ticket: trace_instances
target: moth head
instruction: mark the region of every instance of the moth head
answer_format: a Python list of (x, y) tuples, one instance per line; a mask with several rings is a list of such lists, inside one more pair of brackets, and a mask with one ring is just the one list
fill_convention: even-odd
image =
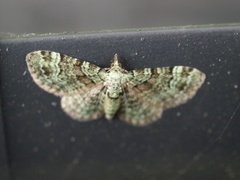
[(118, 56), (119, 55), (115, 54), (113, 60), (113, 62), (111, 64), (111, 68), (120, 68), (118, 67), (122, 68), (122, 64), (118, 61)]

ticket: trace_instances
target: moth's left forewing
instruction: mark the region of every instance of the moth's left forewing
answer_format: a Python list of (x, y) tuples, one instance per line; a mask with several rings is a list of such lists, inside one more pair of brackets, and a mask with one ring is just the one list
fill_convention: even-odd
[(133, 77), (128, 84), (127, 93), (125, 102), (123, 106), (120, 110), (120, 118), (125, 121), (131, 124), (136, 125), (146, 125), (159, 119), (163, 110), (167, 108), (174, 107), (181, 104), (185, 103), (189, 99), (190, 99), (194, 96), (196, 92), (205, 80), (205, 74), (198, 70), (199, 69), (183, 66), (177, 66), (173, 67), (169, 67), (155, 68), (153, 69), (147, 68), (140, 70), (132, 70)]
[(175, 107), (176, 106), (184, 103), (188, 100), (192, 98), (196, 93), (203, 83), (206, 77), (204, 73), (199, 70), (198, 69), (186, 66), (174, 66), (172, 69), (172, 73), (171, 71), (172, 76), (171, 80), (169, 82), (169, 92), (173, 97), (173, 101), (169, 100), (169, 102), (165, 101), (167, 102), (164, 105), (165, 108)]

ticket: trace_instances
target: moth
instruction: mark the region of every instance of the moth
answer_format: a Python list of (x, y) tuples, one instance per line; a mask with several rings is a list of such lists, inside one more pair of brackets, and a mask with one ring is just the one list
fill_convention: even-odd
[(195, 68), (183, 66), (148, 68), (128, 71), (124, 69), (118, 59), (117, 53), (115, 54), (112, 62), (110, 68), (101, 68), (91, 63), (56, 52), (44, 50), (30, 52), (26, 57), (26, 60), (30, 74), (37, 85), (46, 91), (55, 95), (61, 97), (61, 107), (69, 116), (78, 121), (87, 121), (97, 119), (104, 115), (106, 119), (111, 120), (117, 114), (120, 119), (135, 126), (145, 126), (161, 118), (163, 110), (174, 107), (183, 103), (192, 98), (203, 83), (205, 79), (205, 74)]

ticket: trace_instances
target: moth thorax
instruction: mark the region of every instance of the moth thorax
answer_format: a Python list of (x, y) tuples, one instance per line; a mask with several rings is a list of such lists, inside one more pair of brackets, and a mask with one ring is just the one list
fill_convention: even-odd
[(106, 93), (108, 97), (114, 99), (119, 98), (119, 97), (122, 93), (122, 89), (120, 87), (114, 86), (110, 86), (107, 88), (107, 92)]

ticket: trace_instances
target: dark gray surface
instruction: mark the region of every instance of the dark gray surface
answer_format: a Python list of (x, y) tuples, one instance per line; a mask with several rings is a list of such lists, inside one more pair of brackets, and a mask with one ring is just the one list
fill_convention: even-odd
[[(149, 179), (153, 180), (162, 179), (168, 180), (172, 179), (217, 180), (240, 179), (240, 130), (240, 110), (238, 109), (220, 140), (216, 140), (220, 135), (236, 109), (240, 101), (240, 27), (221, 27), (213, 28), (161, 30), (106, 33), (83, 35), (72, 34), (59, 36), (0, 40), (1, 60), (0, 60), (2, 107), (3, 115), (7, 136), (7, 143), (12, 179), (17, 180), (72, 180), (87, 179), (91, 180), (108, 179), (120, 180), (125, 179)], [(103, 67), (108, 67), (114, 54), (118, 53), (122, 59), (123, 66), (128, 70), (149, 67), (181, 65), (191, 66), (199, 69), (205, 73), (207, 78), (203, 86), (192, 100), (186, 104), (164, 112), (161, 120), (149, 126), (141, 128), (134, 127), (120, 121), (116, 118), (110, 123), (103, 118), (96, 121), (81, 123), (70, 119), (60, 108), (58, 98), (41, 90), (33, 81), (27, 69), (25, 58), (27, 53), (40, 49), (51, 50), (89, 61)]]
[(2, 108), (1, 107), (1, 97), (0, 100), (0, 180), (8, 180), (9, 176), (9, 171), (7, 151), (6, 140), (6, 136), (5, 136), (6, 134), (4, 130), (5, 130), (4, 127), (2, 116), (2, 111), (1, 113)]

